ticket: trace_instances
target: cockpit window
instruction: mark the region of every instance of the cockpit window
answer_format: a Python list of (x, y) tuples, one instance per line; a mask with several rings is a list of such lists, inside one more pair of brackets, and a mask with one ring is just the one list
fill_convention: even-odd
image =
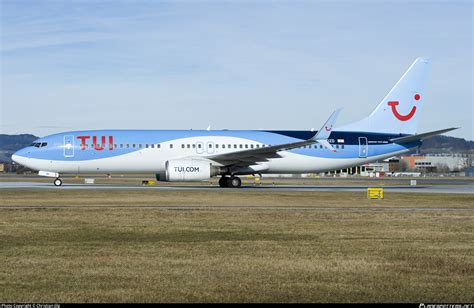
[(28, 146), (36, 147), (38, 148), (47, 146), (47, 142), (39, 143), (40, 142), (35, 142), (31, 144)]

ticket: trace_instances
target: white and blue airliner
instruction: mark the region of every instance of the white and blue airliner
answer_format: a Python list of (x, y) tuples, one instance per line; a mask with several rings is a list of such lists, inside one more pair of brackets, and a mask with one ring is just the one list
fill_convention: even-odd
[(241, 187), (241, 181), (238, 175), (261, 174), (289, 174), (322, 172), (351, 167), (397, 155), (421, 145), (423, 139), (450, 131), (456, 128), (444, 129), (416, 135), (419, 117), (425, 103), (425, 93), (431, 62), (428, 58), (418, 58), (370, 115), (360, 121), (336, 128), (335, 123), (340, 110), (333, 113), (319, 131), (209, 130), (105, 130), (73, 131), (55, 134), (40, 138), (27, 147), (15, 152), (12, 158), (15, 162), (37, 171), (39, 175), (53, 178), (56, 186), (62, 185), (61, 174), (106, 173), (154, 173), (159, 181), (205, 181), (216, 176), (221, 176), (219, 183), (221, 187)]

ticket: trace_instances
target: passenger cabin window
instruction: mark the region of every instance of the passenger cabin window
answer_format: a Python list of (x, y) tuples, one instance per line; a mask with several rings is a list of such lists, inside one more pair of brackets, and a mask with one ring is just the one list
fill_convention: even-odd
[(173, 144), (170, 144), (169, 147), (171, 150), (173, 148)]
[(184, 149), (185, 147), (185, 145), (183, 144), (181, 144), (181, 148)]

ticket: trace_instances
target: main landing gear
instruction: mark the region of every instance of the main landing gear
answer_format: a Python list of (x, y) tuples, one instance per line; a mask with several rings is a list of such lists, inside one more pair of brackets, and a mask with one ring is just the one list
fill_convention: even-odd
[(230, 177), (222, 176), (220, 180), (219, 181), (219, 186), (222, 187), (237, 188), (241, 187), (241, 180), (239, 177), (233, 176)]
[(62, 179), (58, 177), (58, 179), (57, 177), (54, 181), (54, 185), (58, 187), (62, 185)]

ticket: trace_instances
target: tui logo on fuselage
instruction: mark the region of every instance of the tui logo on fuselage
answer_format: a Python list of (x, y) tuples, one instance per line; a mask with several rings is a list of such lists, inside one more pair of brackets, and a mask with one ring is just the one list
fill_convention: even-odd
[[(87, 149), (87, 145), (86, 141), (92, 137), (92, 141), (93, 149), (99, 151), (101, 151), (105, 149), (106, 144), (107, 136), (101, 136), (101, 142), (99, 143), (97, 142), (98, 136), (77, 136), (77, 139), (81, 140), (81, 150), (85, 150)], [(113, 136), (108, 136), (108, 148), (109, 150), (113, 150)]]

